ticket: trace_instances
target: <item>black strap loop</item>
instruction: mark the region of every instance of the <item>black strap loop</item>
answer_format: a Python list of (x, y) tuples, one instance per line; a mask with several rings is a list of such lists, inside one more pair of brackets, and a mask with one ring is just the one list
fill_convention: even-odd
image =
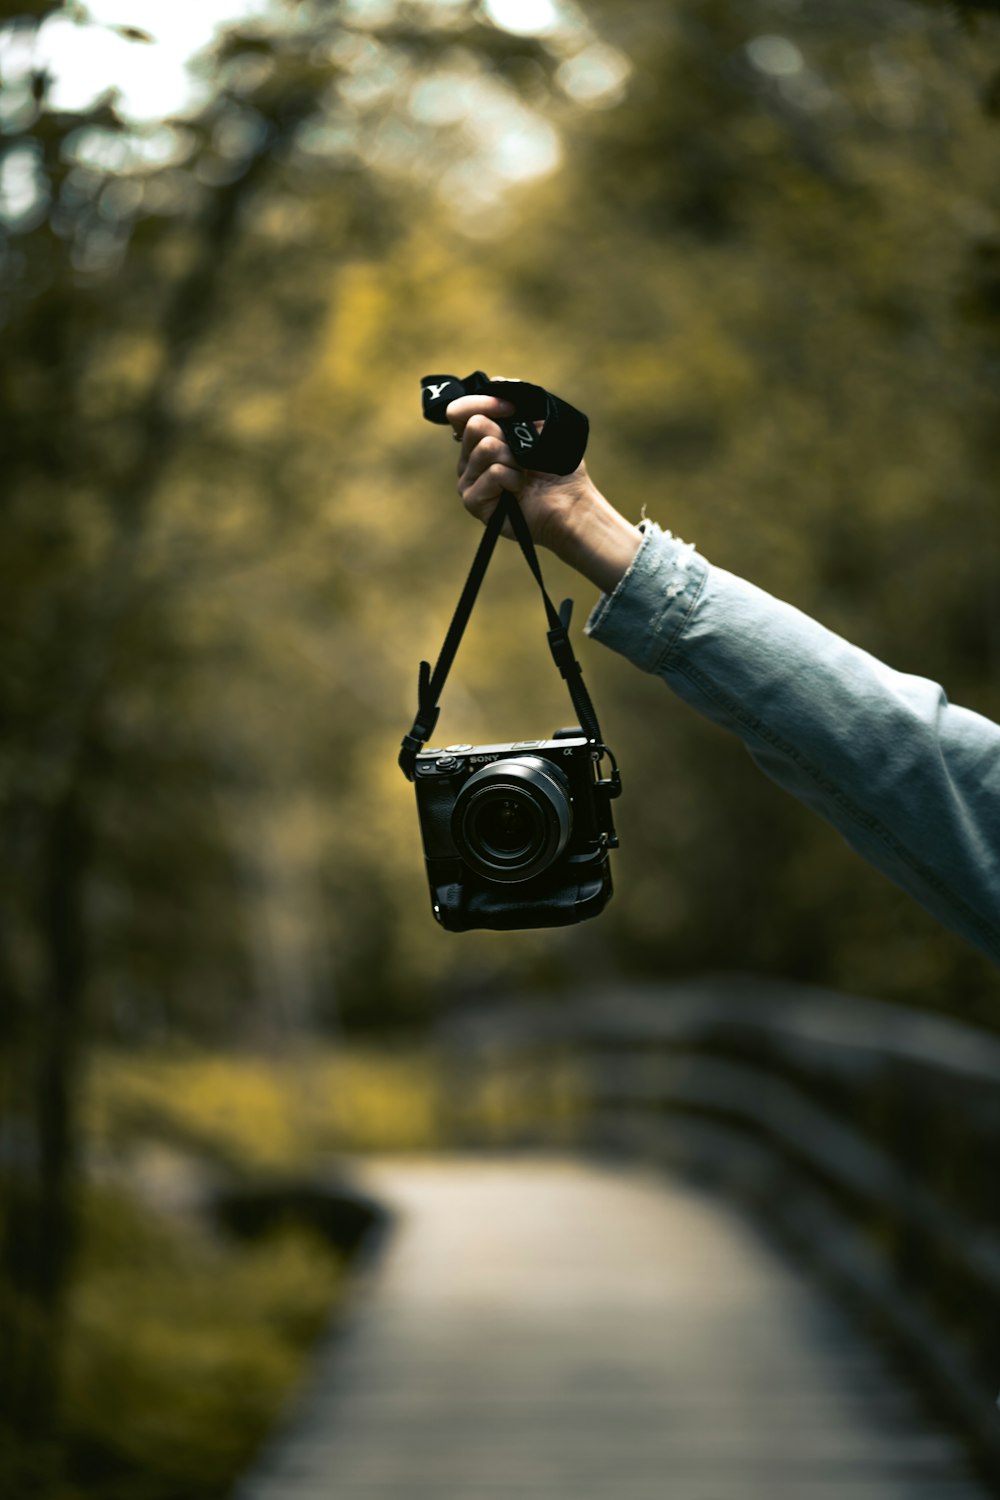
[(541, 386), (517, 380), (491, 380), (480, 370), (464, 378), (441, 374), (424, 376), (421, 380), (423, 411), (426, 419), (442, 425), (447, 423), (446, 408), (450, 402), (465, 394), (490, 394), (509, 401), (516, 408), (512, 416), (497, 419), (518, 465), (537, 471), (564, 475), (574, 471), (583, 458), (589, 434), (589, 422), (584, 414)]

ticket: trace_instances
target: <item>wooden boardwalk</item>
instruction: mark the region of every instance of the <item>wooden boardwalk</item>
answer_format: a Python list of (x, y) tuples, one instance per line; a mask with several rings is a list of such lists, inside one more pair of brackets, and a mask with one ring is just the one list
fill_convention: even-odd
[(971, 1476), (958, 1443), (929, 1419), (883, 1359), (811, 1283), (716, 1198), (640, 1169), (605, 1168), (571, 1158), (546, 1156), (385, 1161), (370, 1169), (369, 1187), (400, 1213), (396, 1229), (347, 1326), (322, 1353), (313, 1382), (286, 1429), (238, 1491), (237, 1500), (689, 1500), (984, 1500), (992, 1491)]

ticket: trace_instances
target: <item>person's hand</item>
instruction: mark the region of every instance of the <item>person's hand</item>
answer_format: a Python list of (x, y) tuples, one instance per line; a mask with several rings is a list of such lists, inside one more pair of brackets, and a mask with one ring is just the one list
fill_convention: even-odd
[[(514, 408), (504, 400), (486, 394), (458, 397), (445, 412), (461, 445), (458, 463), (458, 491), (467, 510), (485, 524), (505, 489), (517, 496), (535, 545), (544, 546), (605, 591), (613, 589), (633, 560), (642, 536), (610, 504), (592, 482), (583, 461), (570, 475), (561, 476), (519, 468), (495, 418), (512, 414)], [(512, 536), (508, 522), (502, 534)]]
[[(488, 520), (505, 489), (517, 495), (534, 542), (559, 553), (570, 524), (570, 511), (598, 495), (582, 462), (570, 475), (562, 476), (522, 469), (515, 461), (496, 418), (514, 413), (511, 403), (489, 395), (462, 396), (448, 405), (446, 414), (461, 445), (458, 463), (458, 489), (467, 510), (484, 523)], [(512, 536), (509, 524), (505, 524), (503, 535)]]

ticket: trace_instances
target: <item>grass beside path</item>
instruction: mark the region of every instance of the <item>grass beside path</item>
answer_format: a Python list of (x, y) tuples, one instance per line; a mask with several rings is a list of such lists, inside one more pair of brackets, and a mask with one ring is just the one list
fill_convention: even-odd
[(32, 1500), (223, 1500), (275, 1423), (304, 1374), (315, 1338), (335, 1314), (347, 1280), (345, 1256), (303, 1221), (279, 1221), (272, 1231), (249, 1242), (228, 1236), (205, 1209), (214, 1189), (238, 1187), (244, 1193), (329, 1176), (341, 1156), (374, 1151), (432, 1150), (467, 1143), (515, 1145), (545, 1120), (551, 1134), (571, 1136), (578, 1107), (577, 1081), (570, 1066), (552, 1065), (543, 1074), (500, 1064), (468, 1079), (430, 1051), (315, 1048), (275, 1057), (197, 1052), (105, 1052), (93, 1058), (83, 1101), (85, 1180), (81, 1206), (80, 1247), (64, 1353), (64, 1408), (57, 1452), (31, 1453), (0, 1433), (0, 1490), (25, 1495), (28, 1474)]
[(301, 1374), (303, 1357), (333, 1309), (344, 1278), (340, 1256), (305, 1228), (288, 1227), (252, 1245), (236, 1244), (154, 1211), (118, 1190), (95, 1189), (87, 1193), (81, 1266), (72, 1304), (64, 1416), (66, 1484), (58, 1492), (64, 1500), (204, 1500), (225, 1495), (272, 1426)]

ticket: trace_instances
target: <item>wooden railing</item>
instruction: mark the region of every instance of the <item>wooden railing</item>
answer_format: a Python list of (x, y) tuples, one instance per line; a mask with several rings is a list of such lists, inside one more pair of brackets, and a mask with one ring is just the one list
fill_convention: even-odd
[[(821, 990), (761, 981), (720, 978), (661, 988), (629, 988), (542, 1007), (514, 1004), (451, 1021), (444, 1036), (454, 1065), (456, 1106), (485, 1073), (506, 1070), (533, 1080), (531, 1096), (543, 1099), (546, 1068), (556, 1064), (564, 1080), (569, 1057), (576, 1082), (575, 1144), (626, 1153), (693, 1175), (739, 1199), (890, 1334), (897, 1352), (949, 1409), (1000, 1486), (1000, 1142), (1000, 1038), (948, 1018)], [(545, 1138), (547, 1113), (539, 1109), (534, 1138)]]

